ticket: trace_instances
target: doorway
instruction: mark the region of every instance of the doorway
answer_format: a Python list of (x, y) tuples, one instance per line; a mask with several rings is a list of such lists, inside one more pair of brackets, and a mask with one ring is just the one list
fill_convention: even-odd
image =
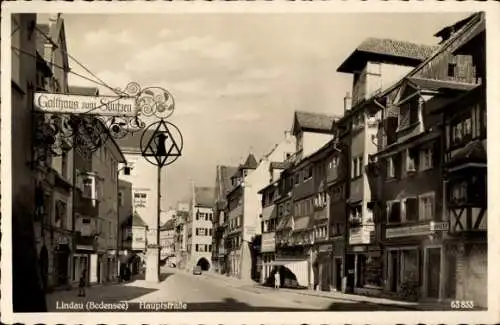
[(346, 290), (348, 292), (353, 292), (354, 290), (355, 276), (355, 255), (353, 254), (347, 254), (346, 257), (346, 279), (347, 277)]
[(438, 299), (439, 297), (440, 278), (441, 264), (441, 247), (435, 248), (427, 248), (427, 287), (426, 289), (428, 298), (434, 298)]
[(341, 291), (342, 285), (342, 259), (338, 258), (336, 258), (335, 261), (335, 287), (337, 291)]
[(390, 251), (389, 256), (389, 262), (391, 275), (390, 278), (390, 291), (395, 292), (399, 291), (398, 290), (400, 270), (399, 263), (399, 256), (398, 251)]

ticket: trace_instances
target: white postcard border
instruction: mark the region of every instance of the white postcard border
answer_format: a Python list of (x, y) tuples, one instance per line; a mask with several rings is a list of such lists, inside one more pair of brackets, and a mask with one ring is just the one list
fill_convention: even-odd
[(466, 312), (462, 311), (450, 312), (316, 312), (213, 312), (147, 313), (32, 313), (26, 314), (12, 313), (12, 278), (10, 262), (12, 258), (11, 239), (11, 223), (12, 205), (10, 192), (12, 181), (10, 173), (11, 159), (11, 144), (10, 129), (11, 125), (10, 56), (9, 42), (10, 22), (9, 16), (11, 12), (66, 13), (188, 13), (243, 12), (247, 13), (288, 12), (298, 13), (303, 12), (432, 12), (445, 11), (462, 12), (485, 11), (487, 31), (487, 69), (489, 86), (487, 91), (488, 119), (488, 139), (500, 139), (500, 128), (494, 125), (495, 121), (500, 121), (500, 111), (496, 108), (500, 102), (500, 71), (497, 67), (500, 56), (500, 46), (498, 40), (500, 36), (500, 13), (496, 2), (462, 2), (448, 1), (442, 2), (430, 1), (408, 2), (393, 1), (385, 2), (380, 1), (366, 2), (355, 1), (339, 2), (317, 1), (312, 2), (264, 1), (249, 2), (245, 1), (221, 2), (194, 1), (156, 2), (135, 1), (131, 2), (49, 2), (36, 1), (32, 2), (2, 2), (1, 40), (2, 102), (1, 135), (2, 139), (1, 154), (2, 158), (1, 173), (1, 203), (3, 219), (1, 225), (2, 235), (1, 248), (2, 252), (1, 275), (1, 305), (2, 321), (6, 323), (18, 322), (28, 324), (42, 323), (49, 324), (63, 323), (68, 324), (155, 324), (159, 323), (182, 324), (231, 324), (235, 323), (256, 324), (296, 324), (300, 323), (339, 324), (448, 323), (497, 323), (500, 319), (499, 308), (500, 302), (498, 293), (500, 268), (500, 247), (498, 237), (491, 234), (496, 229), (500, 229), (500, 220), (496, 216), (500, 214), (499, 199), (499, 185), (494, 181), (500, 179), (500, 169), (494, 166), (500, 166), (500, 149), (494, 141), (488, 141), (489, 178), (488, 197), (489, 232), (488, 241), (488, 312)]

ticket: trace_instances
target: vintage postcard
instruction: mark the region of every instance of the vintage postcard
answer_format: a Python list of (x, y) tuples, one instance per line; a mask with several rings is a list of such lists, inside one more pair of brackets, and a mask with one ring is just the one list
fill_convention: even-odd
[(500, 228), (496, 166), (500, 153), (491, 139), (500, 138), (498, 106), (500, 13), (494, 3), (472, 2), (266, 2), (37, 2), (2, 2), (1, 213), (1, 313), (4, 323), (87, 324), (297, 324), (496, 323), (500, 321), (498, 293), (499, 245), (493, 231)]

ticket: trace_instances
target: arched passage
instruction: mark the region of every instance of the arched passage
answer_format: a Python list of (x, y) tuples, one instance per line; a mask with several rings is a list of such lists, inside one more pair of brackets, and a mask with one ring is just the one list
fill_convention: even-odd
[(208, 271), (210, 268), (210, 264), (208, 260), (205, 258), (203, 257), (199, 259), (197, 263), (197, 266), (200, 266), (203, 272), (204, 271)]

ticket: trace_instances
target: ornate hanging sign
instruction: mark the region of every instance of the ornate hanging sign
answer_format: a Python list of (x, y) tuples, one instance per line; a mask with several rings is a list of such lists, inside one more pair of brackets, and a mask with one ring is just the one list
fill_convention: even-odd
[(178, 159), (181, 155), (183, 147), (183, 138), (179, 129), (173, 124), (163, 120), (149, 125), (143, 132), (140, 143), (142, 156), (150, 163), (159, 167), (159, 168), (171, 164)]
[(116, 96), (87, 96), (76, 94), (64, 94), (44, 92), (35, 92), (34, 97), (35, 128), (34, 151), (34, 162), (44, 162), (49, 156), (57, 156), (70, 149), (74, 148), (82, 154), (89, 156), (99, 148), (111, 137), (117, 139), (121, 138), (144, 129), (146, 125), (140, 117), (156, 117), (164, 120), (173, 114), (175, 107), (174, 97), (166, 90), (160, 87), (152, 87), (142, 88), (137, 82), (131, 82), (123, 90), (115, 88)]

